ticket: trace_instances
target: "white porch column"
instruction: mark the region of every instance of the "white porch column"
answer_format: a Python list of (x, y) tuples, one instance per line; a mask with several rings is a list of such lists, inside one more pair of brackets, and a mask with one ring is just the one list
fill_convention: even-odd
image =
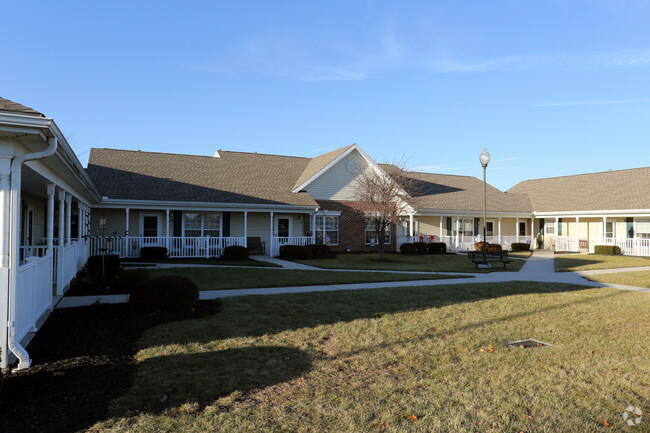
[(316, 230), (315, 232), (316, 224), (316, 214), (315, 212), (311, 214), (312, 220), (311, 230), (312, 234), (312, 243), (315, 244), (316, 242)]
[(170, 209), (166, 209), (166, 227), (165, 231), (166, 235), (166, 246), (169, 256), (170, 246), (170, 232), (169, 227), (170, 213)]
[(274, 213), (272, 210), (270, 213), (270, 241), (271, 247), (269, 253), (269, 254), (272, 258), (274, 251), (274, 236), (273, 232), (274, 220)]
[[(414, 235), (414, 231), (413, 222), (414, 224), (413, 214), (409, 214), (409, 236), (412, 238)], [(412, 239), (411, 240), (412, 242)]]
[(244, 211), (244, 246), (248, 247), (247, 246), (247, 219), (248, 211)]
[(604, 243), (605, 243), (606, 235), (606, 229), (607, 217), (605, 216), (603, 216), (602, 228), (601, 237), (601, 242)]
[(458, 240), (459, 234), (459, 216), (456, 216), (456, 224), (455, 239), (454, 244), (456, 252), (458, 249), (458, 244), (459, 238)]
[(498, 238), (499, 240), (498, 242), (500, 245), (502, 240), (501, 235), (501, 217), (499, 217), (498, 220)]
[(515, 230), (516, 240), (517, 244), (519, 241), (519, 217), (517, 217), (516, 220), (516, 226)]
[(65, 242), (66, 246), (71, 244), (71, 203), (72, 197), (70, 193), (66, 193), (65, 198), (66, 210), (65, 229), (65, 233), (66, 237)]
[[(10, 217), (11, 212), (9, 203), (11, 194), (10, 189), (10, 160), (3, 157), (0, 161), (0, 267), (5, 268), (9, 268), (9, 249), (10, 227)], [(0, 327), (6, 329), (6, 325), (5, 326)], [(4, 323), (7, 321), (4, 321), (0, 323)], [(5, 280), (3, 275), (3, 281)]]
[[(129, 224), (129, 220), (130, 208), (125, 208), (125, 242), (124, 247), (125, 249), (123, 253), (126, 257), (130, 257), (131, 255), (131, 251), (132, 251), (129, 240), (129, 235), (130, 231)], [(114, 242), (118, 242), (116, 238)]]
[(78, 218), (77, 237), (80, 242), (83, 237), (83, 230), (82, 226), (83, 216), (84, 210), (82, 202), (78, 202)]
[(59, 207), (58, 230), (58, 246), (64, 246), (65, 232), (65, 191), (59, 191), (58, 197), (59, 203)]
[(579, 217), (576, 217), (576, 240), (578, 251), (579, 253), (580, 251), (580, 238), (579, 221)]
[(55, 189), (56, 189), (54, 184), (47, 184), (47, 212), (46, 219), (47, 230), (46, 235), (47, 255), (53, 255), (53, 247), (54, 225), (54, 211)]
[(439, 232), (441, 240), (442, 240), (443, 232), (443, 217), (441, 214), (440, 219)]
[(530, 236), (531, 240), (530, 248), (531, 250), (535, 249), (535, 242), (534, 225), (535, 219), (533, 216), (531, 219), (531, 232)]

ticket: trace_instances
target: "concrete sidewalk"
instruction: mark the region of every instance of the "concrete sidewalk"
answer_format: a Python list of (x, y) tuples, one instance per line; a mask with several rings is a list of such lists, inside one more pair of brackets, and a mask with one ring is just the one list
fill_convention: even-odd
[[(319, 292), (345, 290), (359, 290), (398, 287), (411, 287), (445, 285), (488, 283), (519, 281), (526, 281), (575, 284), (592, 287), (608, 287), (621, 290), (634, 291), (650, 293), (650, 289), (639, 287), (600, 283), (587, 280), (583, 275), (590, 275), (601, 273), (631, 272), (641, 270), (650, 270), (650, 267), (624, 268), (594, 271), (568, 272), (555, 272), (554, 255), (552, 251), (540, 250), (535, 250), (519, 272), (463, 273), (441, 272), (441, 274), (466, 276), (469, 278), (404, 281), (326, 285), (219, 290), (200, 291), (200, 299), (205, 300), (216, 299), (237, 296)], [(128, 301), (128, 295), (116, 295), (73, 297), (65, 297), (57, 304), (56, 308), (67, 308), (83, 306), (99, 303), (122, 303)], [(359, 270), (341, 269), (324, 269), (264, 256), (253, 256), (254, 259), (278, 264), (284, 269), (297, 269), (319, 271), (359, 272)], [(408, 271), (388, 271), (364, 270), (370, 272), (415, 273)], [(428, 272), (416, 272), (424, 275)], [(437, 271), (430, 274), (439, 274)], [(275, 269), (266, 267), (262, 269)]]

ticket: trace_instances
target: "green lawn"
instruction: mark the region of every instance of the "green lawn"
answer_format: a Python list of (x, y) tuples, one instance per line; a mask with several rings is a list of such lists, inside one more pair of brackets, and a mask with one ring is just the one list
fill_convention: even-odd
[(626, 285), (650, 288), (650, 271), (640, 271), (636, 272), (627, 272), (608, 274), (591, 275), (587, 277), (590, 280), (605, 283)]
[[(92, 426), (90, 431), (133, 432), (424, 432), (457, 432), (482, 431), (505, 432), (609, 432), (603, 421), (626, 431), (621, 414), (630, 403), (647, 411), (650, 398), (650, 345), (645, 343), (650, 332), (650, 298), (649, 294), (543, 283), (514, 282), (497, 284), (455, 285), (428, 287), (227, 298), (216, 316), (164, 325), (149, 330), (140, 341), (139, 365), (130, 391), (109, 406), (114, 417)], [(553, 344), (549, 348), (523, 349), (506, 347), (506, 341), (533, 338)], [(644, 419), (639, 431), (647, 431), (650, 420)]]
[(612, 256), (588, 254), (571, 254), (567, 255), (555, 255), (555, 267), (557, 272), (570, 271), (591, 270), (621, 268), (644, 266), (650, 266), (650, 258), (630, 256)]
[[(393, 270), (418, 271), (457, 272), (486, 272), (503, 271), (503, 265), (499, 263), (493, 263), (493, 268), (488, 270), (477, 270), (473, 262), (464, 254), (424, 255), (416, 255), (386, 254), (387, 262), (378, 262), (379, 257), (377, 253), (367, 254), (339, 254), (336, 258), (328, 259), (299, 260), (297, 262), (321, 268), (334, 269)], [(524, 264), (525, 260), (514, 260), (506, 266), (506, 271), (518, 271)]]
[(251, 288), (320, 285), (393, 281), (403, 281), (451, 278), (462, 278), (462, 276), (421, 274), (407, 274), (360, 272), (313, 271), (305, 270), (257, 269), (233, 268), (215, 268), (198, 267), (194, 268), (176, 268), (154, 269), (150, 270), (151, 278), (163, 275), (178, 275), (185, 276), (193, 280), (201, 290), (217, 290)]

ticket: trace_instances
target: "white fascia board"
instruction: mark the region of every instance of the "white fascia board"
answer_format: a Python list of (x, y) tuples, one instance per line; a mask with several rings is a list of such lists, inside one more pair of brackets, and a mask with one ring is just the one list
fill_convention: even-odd
[[(462, 216), (483, 217), (483, 211), (481, 210), (476, 211), (462, 210), (443, 210), (421, 209), (417, 209), (415, 216), (445, 216), (447, 217)], [(534, 216), (530, 213), (522, 212), (487, 211), (487, 216), (493, 218), (497, 217), (508, 218), (530, 218)]]
[(535, 218), (540, 218), (571, 217), (599, 218), (613, 216), (640, 217), (650, 217), (650, 209), (629, 209), (627, 210), (600, 210), (578, 211), (548, 212), (534, 212)]
[(158, 210), (164, 210), (168, 209), (179, 210), (208, 210), (213, 211), (264, 212), (277, 211), (307, 213), (312, 213), (318, 210), (318, 206), (300, 206), (290, 205), (256, 204), (221, 203), (205, 202), (194, 202), (139, 200), (104, 199), (98, 204), (92, 205), (92, 209), (121, 209), (128, 208)]
[(315, 211), (315, 215), (320, 216), (340, 216), (341, 212), (342, 211), (337, 211), (321, 209), (316, 212)]
[(295, 193), (302, 191), (303, 189), (325, 173), (332, 167), (356, 149), (360, 149), (356, 143), (352, 145), (345, 151), (321, 169), (315, 174), (293, 190), (292, 192)]

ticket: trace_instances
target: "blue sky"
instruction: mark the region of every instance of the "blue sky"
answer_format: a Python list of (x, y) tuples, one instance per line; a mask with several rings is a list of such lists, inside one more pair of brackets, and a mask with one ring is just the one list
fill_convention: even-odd
[(311, 157), (355, 142), (380, 162), (405, 158), (410, 169), (483, 177), (478, 157), (484, 146), (492, 153), (487, 182), (504, 190), (525, 179), (650, 166), (650, 2), (620, 1), (359, 1), (119, 2), (21, 2), (0, 0), (3, 34), (0, 74), (0, 96), (34, 108), (54, 118), (85, 165), (90, 147), (101, 147), (211, 155), (218, 149)]

